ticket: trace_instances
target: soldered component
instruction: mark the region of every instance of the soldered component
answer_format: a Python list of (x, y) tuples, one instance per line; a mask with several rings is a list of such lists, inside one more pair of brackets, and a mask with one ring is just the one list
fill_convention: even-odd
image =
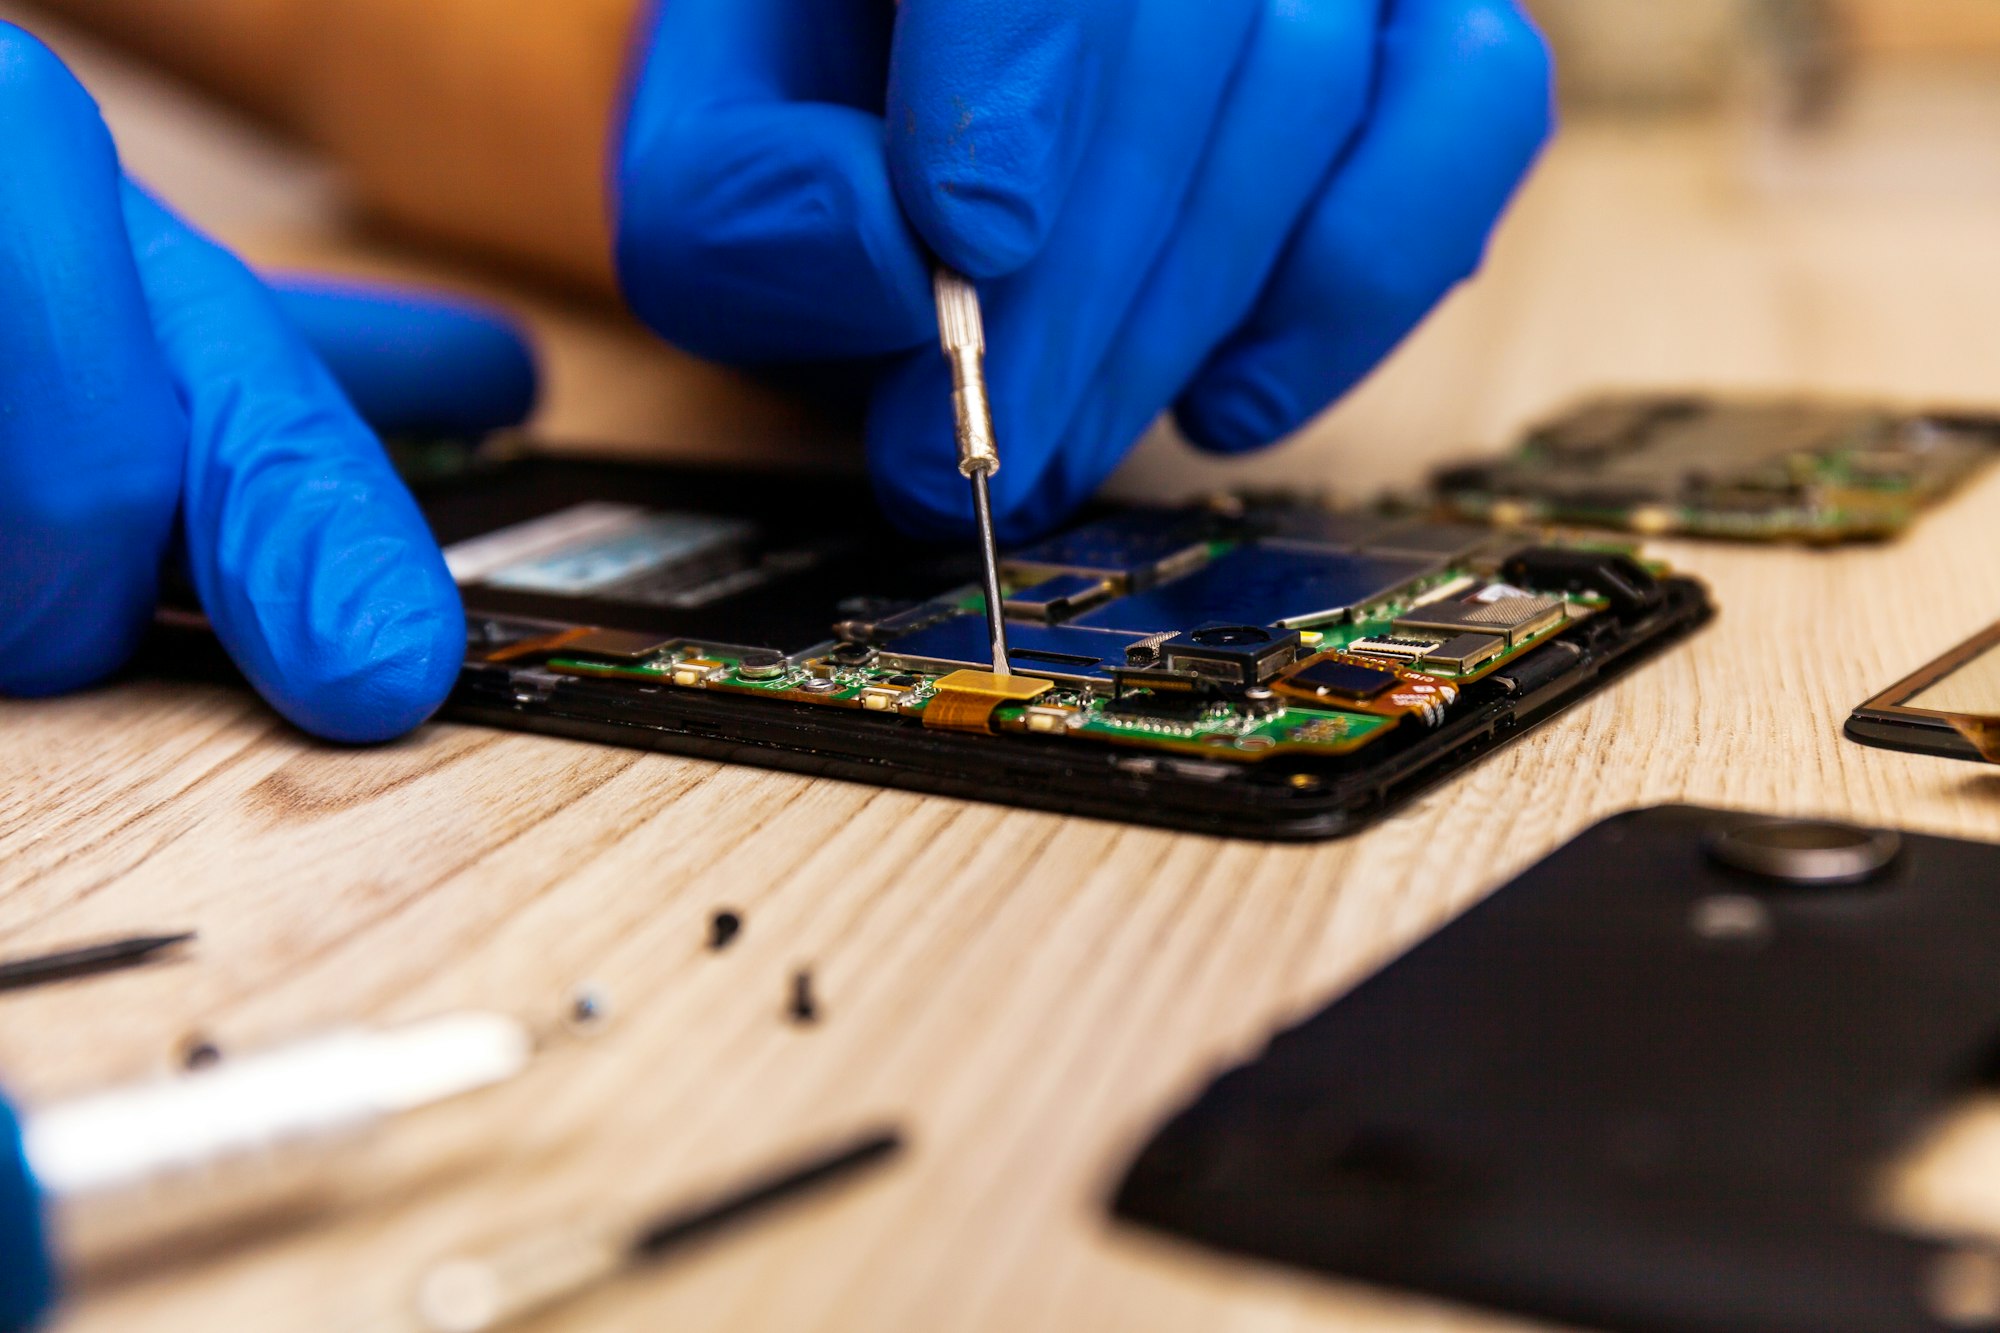
[(1608, 602), (1615, 612), (1634, 613), (1655, 610), (1666, 598), (1660, 580), (1630, 553), (1556, 546), (1539, 546), (1517, 550), (1502, 563), (1503, 577), (1539, 588), (1556, 589), (1573, 594), (1589, 594)]
[(1205, 698), (1219, 697), (1220, 691), (1215, 684), (1191, 672), (1170, 671), (1162, 667), (1128, 667), (1113, 669), (1112, 676), (1115, 696), (1123, 696), (1126, 692), (1136, 689), (1177, 693), (1199, 693)]
[(1348, 652), (1413, 662), (1442, 647), (1444, 641), (1437, 639), (1424, 639), (1394, 636), (1376, 636), (1356, 640), (1347, 646)]
[(1278, 696), (1355, 712), (1398, 718), (1415, 716), (1432, 726), (1442, 721), (1447, 707), (1458, 698), (1458, 687), (1445, 680), (1401, 667), (1389, 667), (1338, 651), (1317, 654), (1276, 679), (1271, 688)]
[(929, 727), (968, 732), (991, 733), (993, 713), (1004, 704), (1030, 702), (1056, 688), (1053, 680), (962, 669), (940, 679), (923, 712), (924, 724)]
[[(1009, 662), (1011, 669), (1108, 693), (1113, 685), (1112, 671), (1123, 666), (1133, 636), (1063, 625), (1015, 624), (1010, 629)], [(892, 669), (937, 674), (982, 666), (987, 637), (980, 618), (967, 613), (884, 644), (880, 661)]]
[(1160, 648), (1165, 667), (1170, 672), (1187, 673), (1228, 685), (1247, 688), (1266, 682), (1298, 658), (1300, 646), (1299, 633), (1237, 624), (1210, 624), (1169, 639)]
[(1286, 683), (1300, 693), (1310, 693), (1321, 699), (1351, 703), (1360, 703), (1375, 699), (1398, 686), (1402, 678), (1395, 672), (1333, 656), (1325, 656), (1314, 660), (1289, 676)]
[(772, 650), (758, 650), (744, 653), (739, 660), (737, 674), (744, 680), (766, 681), (784, 678), (787, 673), (789, 665), (784, 655)]
[(861, 615), (837, 623), (833, 628), (837, 636), (848, 642), (878, 643), (963, 615), (964, 611), (957, 601), (949, 598), (940, 598), (913, 606)]
[(723, 677), (726, 673), (726, 665), (717, 659), (695, 658), (673, 664), (669, 675), (676, 685), (698, 687)]
[(1437, 560), (1395, 556), (1383, 557), (1260, 543), (1237, 548), (1192, 573), (1139, 593), (1118, 598), (1078, 617), (1075, 625), (1149, 635), (1165, 632), (1178, 633), (1203, 624), (1228, 623), (1295, 628), (1336, 620), (1356, 609), (1377, 604), (1442, 568)]
[(1117, 593), (1139, 591), (1186, 573), (1205, 563), (1210, 553), (1206, 518), (1186, 510), (1136, 509), (1110, 516), (1011, 553), (1003, 563), (1003, 570), (1016, 584), (1032, 584), (1066, 574), (1109, 582)]
[(1477, 596), (1438, 602), (1415, 608), (1396, 618), (1393, 627), (1398, 634), (1442, 630), (1453, 636), (1466, 633), (1491, 635), (1505, 639), (1509, 647), (1561, 625), (1567, 619), (1566, 602), (1560, 597), (1533, 595), (1503, 595), (1487, 601)]
[(1007, 617), (1053, 623), (1063, 621), (1108, 599), (1115, 591), (1110, 580), (1091, 575), (1065, 573), (1053, 576), (1029, 587), (1019, 589), (1005, 599), (1004, 608)]
[(864, 710), (881, 712), (896, 711), (914, 702), (915, 696), (911, 691), (884, 685), (866, 687), (858, 697)]
[(1438, 648), (1424, 655), (1420, 663), (1423, 667), (1450, 670), (1461, 675), (1472, 673), (1503, 655), (1509, 647), (1504, 639), (1481, 634), (1463, 634), (1448, 640)]
[(1042, 706), (1031, 706), (1024, 710), (1023, 723), (1028, 731), (1038, 734), (1059, 734), (1082, 723), (1082, 715), (1077, 709)]

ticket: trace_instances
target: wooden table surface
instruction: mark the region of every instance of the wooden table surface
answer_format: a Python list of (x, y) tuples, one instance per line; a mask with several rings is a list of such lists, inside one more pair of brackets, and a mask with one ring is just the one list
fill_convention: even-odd
[[(2000, 772), (1862, 748), (1840, 738), (1840, 721), (1858, 700), (2000, 615), (2000, 472), (1992, 473), (1896, 545), (1837, 553), (1667, 543), (1662, 552), (1710, 582), (1724, 611), (1716, 626), (1359, 838), (1303, 848), (1214, 840), (451, 725), (376, 751), (318, 746), (228, 688), (137, 681), (50, 703), (0, 703), (0, 953), (153, 927), (201, 930), (187, 962), (5, 998), (0, 1072), (27, 1103), (169, 1068), (192, 1039), (237, 1052), (345, 1021), (403, 1020), (466, 1006), (509, 1011), (552, 1033), (575, 988), (594, 985), (611, 1009), (596, 1036), (560, 1036), (513, 1085), (415, 1115), (320, 1162), (286, 1204), (218, 1219), (164, 1250), (105, 1258), (81, 1276), (66, 1329), (396, 1329), (419, 1277), (437, 1259), (559, 1226), (629, 1221), (775, 1157), (881, 1119), (906, 1125), (913, 1148), (894, 1169), (549, 1314), (533, 1329), (642, 1330), (952, 1329), (1469, 1330), (1522, 1326), (1425, 1302), (1204, 1257), (1112, 1227), (1103, 1201), (1127, 1157), (1170, 1109), (1274, 1026), (1311, 1010), (1600, 816), (1641, 804), (1695, 801), (2000, 838)], [(1232, 471), (1151, 441), (1117, 486), (1160, 495), (1231, 480), (1289, 478), (1366, 494), (1604, 382), (1830, 387), (1972, 402), (2000, 399), (2000, 185), (1945, 171), (1925, 189), (1869, 190), (1870, 156), (1825, 145), (1781, 160), (1756, 136), (1724, 124), (1578, 125), (1565, 133), (1478, 282), (1357, 397), (1288, 449)], [(620, 377), (600, 375), (587, 404), (571, 349), (548, 428), (617, 415)], [(813, 967), (823, 1016), (810, 1028), (785, 1021), (789, 974)], [(747, 929), (726, 953), (703, 949), (710, 912), (741, 910)], [(640, 426), (663, 397), (651, 382), (631, 392)], [(244, 234), (254, 252), (285, 253), (286, 238)]]

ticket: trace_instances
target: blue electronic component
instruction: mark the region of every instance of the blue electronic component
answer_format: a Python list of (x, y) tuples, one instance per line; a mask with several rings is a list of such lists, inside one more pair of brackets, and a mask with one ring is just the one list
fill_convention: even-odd
[(1120, 588), (1138, 590), (1202, 564), (1209, 552), (1206, 531), (1209, 525), (1198, 511), (1184, 510), (1135, 509), (1102, 518), (1008, 553), (1002, 565), (1014, 577), (1042, 578), (1067, 573), (1116, 582)]
[[(1126, 666), (1126, 650), (1139, 636), (1098, 630), (1014, 622), (1009, 624), (1009, 665), (1021, 673), (1049, 679), (1107, 685), (1112, 683), (1112, 670)], [(968, 613), (891, 641), (882, 648), (882, 663), (899, 669), (936, 672), (964, 669), (990, 670), (990, 645), (983, 616)]]
[(1356, 608), (1372, 605), (1442, 567), (1436, 560), (1256, 545), (1241, 547), (1187, 575), (1089, 611), (1073, 623), (1078, 627), (1146, 635), (1183, 630), (1214, 622), (1291, 627), (1332, 620)]
[(1030, 587), (1019, 589), (1005, 599), (1004, 608), (1009, 619), (1025, 619), (1050, 623), (1060, 622), (1108, 598), (1112, 592), (1111, 583), (1091, 575), (1063, 573), (1043, 580)]

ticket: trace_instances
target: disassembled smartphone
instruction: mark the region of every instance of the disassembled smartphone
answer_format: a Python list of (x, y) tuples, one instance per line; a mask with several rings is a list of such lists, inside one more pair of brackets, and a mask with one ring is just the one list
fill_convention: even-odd
[(1591, 690), (1610, 674), (1701, 624), (1711, 613), (1705, 589), (1613, 546), (1584, 546), (1485, 528), (1351, 516), (1296, 504), (1225, 501), (1182, 509), (1100, 509), (1071, 531), (1006, 553), (1003, 575), (1012, 674), (993, 673), (973, 543), (926, 545), (897, 537), (859, 478), (691, 470), (530, 454), (480, 466), (417, 469), (412, 481), (463, 591), (472, 635), (460, 684), (445, 713), (457, 719), (1064, 812), (1222, 834), (1301, 839), (1343, 835)]
[(1221, 1074), (1152, 1138), (1126, 1173), (1112, 1205), (1123, 1220), (1225, 1252), (1424, 1292), (1575, 1327), (1638, 1333), (1935, 1333), (1995, 1326), (1993, 1237), (1963, 1201), (1991, 1153), (1989, 1104), (2000, 1023), (2000, 913), (1993, 910), (2000, 846), (1815, 821), (1670, 806), (1620, 815), (1591, 829), (1318, 1013), (1275, 1035), (1260, 1055)]
[(1964, 759), (2000, 762), (2000, 624), (1995, 624), (1855, 709), (1844, 728), (1850, 740), (1883, 748)]
[(1735, 399), (1687, 395), (1629, 395), (1601, 397), (1531, 432), (1511, 456), (1451, 466), (1436, 475), (1436, 491), (1447, 511), (1463, 519), (1511, 524), (1554, 522), (1625, 530), (1640, 533), (1827, 544), (1892, 537), (2000, 453), (2000, 417), (1900, 410), (1872, 405), (1807, 400)]

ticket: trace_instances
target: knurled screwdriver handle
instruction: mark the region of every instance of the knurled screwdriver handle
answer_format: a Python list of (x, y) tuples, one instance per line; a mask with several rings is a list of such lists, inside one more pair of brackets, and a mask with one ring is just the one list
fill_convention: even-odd
[(979, 296), (969, 279), (940, 266), (933, 279), (942, 346), (952, 368), (954, 409), (960, 472), (968, 478), (997, 473), (1000, 464), (984, 370), (985, 342)]

